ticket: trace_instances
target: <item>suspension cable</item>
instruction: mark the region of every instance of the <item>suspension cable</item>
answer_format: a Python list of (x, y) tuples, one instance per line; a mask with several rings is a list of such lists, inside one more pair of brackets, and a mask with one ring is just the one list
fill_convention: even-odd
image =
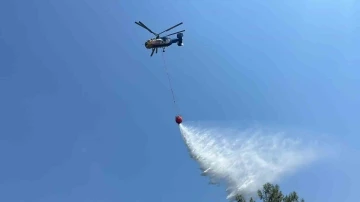
[(172, 95), (174, 106), (175, 110), (179, 115), (179, 109), (176, 103), (175, 95), (173, 89), (169, 73), (167, 67), (164, 55), (164, 52), (162, 52), (162, 56), (164, 65), (164, 69), (167, 75), (169, 83), (170, 88)]

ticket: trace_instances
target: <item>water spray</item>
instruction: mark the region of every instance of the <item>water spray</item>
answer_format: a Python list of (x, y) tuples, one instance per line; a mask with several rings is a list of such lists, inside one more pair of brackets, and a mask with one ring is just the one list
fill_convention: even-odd
[(196, 160), (199, 166), (202, 171), (201, 175), (209, 177), (211, 184), (225, 184), (228, 195), (227, 199), (232, 200), (237, 194), (241, 194), (245, 196), (255, 196), (258, 189), (261, 189), (263, 184), (268, 182), (272, 183), (276, 183), (284, 176), (292, 173), (316, 160), (321, 153), (319, 149), (316, 145), (307, 144), (299, 139), (290, 138), (283, 133), (266, 131), (260, 128), (250, 129), (241, 131), (218, 129), (206, 129), (179, 124), (180, 130), (184, 141), (189, 151), (191, 157)]

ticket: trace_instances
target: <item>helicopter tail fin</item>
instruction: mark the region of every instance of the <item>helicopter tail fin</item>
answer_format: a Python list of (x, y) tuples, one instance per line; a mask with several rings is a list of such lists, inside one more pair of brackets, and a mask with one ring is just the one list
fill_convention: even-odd
[(183, 33), (178, 33), (177, 36), (178, 39), (182, 39), (183, 35)]
[(177, 45), (179, 46), (183, 46), (184, 44), (183, 45), (183, 40), (182, 36), (183, 38), (183, 33), (178, 33), (177, 36), (178, 40)]

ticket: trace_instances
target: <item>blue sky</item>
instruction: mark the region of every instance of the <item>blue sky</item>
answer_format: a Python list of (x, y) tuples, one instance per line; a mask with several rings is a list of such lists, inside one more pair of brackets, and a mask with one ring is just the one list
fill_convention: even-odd
[(99, 202), (126, 201), (130, 202), (155, 201), (225, 201), (225, 187), (208, 186), (206, 178), (200, 176), (197, 164), (190, 159), (174, 120), (175, 113), (160, 53), (149, 58), (151, 51), (145, 49), (144, 41), (153, 36), (133, 22), (141, 20), (157, 33), (179, 22), (185, 23), (176, 30), (186, 29), (183, 47), (171, 46), (165, 54), (178, 104), (185, 119), (193, 121), (233, 121), (243, 120), (297, 127), (332, 135), (346, 146), (350, 155), (344, 153), (339, 160), (311, 167), (281, 183), (285, 192), (296, 190), (309, 201), (353, 201), (357, 200), (359, 161), (355, 160), (359, 153), (360, 76), (359, 47), (360, 24), (359, 5), (352, 0), (334, 1), (255, 1), (222, 1), (218, 0), (198, 1), (166, 1), (64, 0), (60, 1), (20, 0), (0, 1), (0, 201), (15, 202)]

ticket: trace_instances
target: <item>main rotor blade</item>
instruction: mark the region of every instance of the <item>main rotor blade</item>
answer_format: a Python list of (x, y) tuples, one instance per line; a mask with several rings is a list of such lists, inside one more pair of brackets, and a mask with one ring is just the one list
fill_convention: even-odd
[(181, 30), (183, 31), (179, 31), (165, 36), (169, 36), (179, 33), (184, 32), (186, 30)]
[(147, 26), (144, 27), (144, 24), (139, 21), (140, 22), (135, 22), (136, 24), (146, 29), (145, 27)]
[(152, 50), (152, 52), (150, 56), (153, 56), (155, 49), (154, 47)]
[(182, 21), (181, 23), (177, 23), (179, 24), (172, 26), (174, 27), (171, 27), (164, 31), (160, 33), (159, 34), (159, 35), (174, 28), (184, 23)]
[(159, 35), (155, 33), (145, 25), (141, 22), (139, 21), (140, 22), (135, 22), (136, 24), (144, 28), (145, 29), (149, 30), (148, 31), (156, 36)]

